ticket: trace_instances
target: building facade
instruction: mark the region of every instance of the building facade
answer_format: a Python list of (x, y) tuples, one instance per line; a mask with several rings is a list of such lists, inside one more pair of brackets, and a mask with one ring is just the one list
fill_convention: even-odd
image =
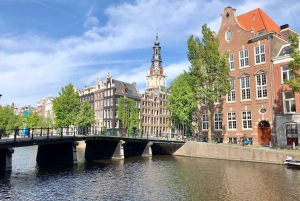
[(90, 86), (86, 86), (82, 89), (81, 90), (77, 89), (75, 90), (78, 92), (80, 99), (81, 102), (86, 101), (90, 104), (91, 108), (94, 110), (95, 116), (95, 120), (93, 124), (92, 123), (92, 128), (91, 132), (98, 131), (100, 131), (100, 129), (103, 125), (103, 92), (106, 86), (105, 83), (98, 78), (95, 84), (95, 85)]
[[(214, 110), (212, 114), (212, 139), (220, 140), (231, 143), (238, 143), (244, 136), (250, 140), (253, 144), (269, 144), (270, 141), (277, 143), (275, 120), (274, 103), (276, 94), (273, 94), (275, 87), (273, 64), (272, 60), (278, 53), (283, 46), (289, 43), (287, 36), (283, 33), (281, 28), (266, 14), (259, 8), (236, 17), (234, 8), (227, 6), (222, 13), (222, 22), (217, 36), (220, 41), (219, 49), (223, 55), (227, 50), (229, 53), (230, 73), (232, 88), (229, 94), (223, 97), (223, 102), (214, 106)], [(200, 109), (199, 124), (200, 135), (203, 139), (207, 138), (208, 128), (207, 107), (202, 105)]]
[[(273, 59), (274, 85), (274, 104), (275, 122), (275, 126), (277, 139), (277, 143), (281, 146), (287, 146), (295, 144), (295, 145), (299, 145), (300, 113), (300, 107), (296, 107), (300, 104), (300, 93), (294, 93), (291, 89), (285, 82), (285, 80), (293, 79), (293, 74), (289, 69), (288, 64), (292, 59), (289, 54), (290, 52), (290, 43), (283, 45), (282, 46), (278, 53)], [(287, 25), (281, 26), (281, 31), (287, 40), (289, 39), (289, 35), (294, 34), (299, 34), (293, 30)]]
[(137, 107), (140, 108), (141, 96), (137, 88), (136, 83), (128, 83), (114, 79), (112, 77), (110, 73), (109, 72), (106, 79), (105, 88), (103, 92), (103, 126), (107, 129), (112, 130), (111, 129), (119, 133), (123, 127), (122, 123), (121, 122), (118, 118), (118, 102), (120, 97), (126, 97), (134, 100)]
[(43, 99), (38, 101), (37, 103), (37, 107), (36, 111), (38, 115), (43, 117), (45, 118), (49, 118), (53, 121), (54, 121), (54, 117), (53, 104), (54, 97), (51, 97), (49, 94), (49, 96)]
[(172, 133), (169, 124), (169, 112), (166, 107), (167, 103), (168, 88), (167, 87), (167, 76), (164, 71), (162, 64), (161, 50), (160, 43), (158, 40), (158, 36), (156, 36), (156, 40), (154, 43), (152, 58), (150, 67), (149, 72), (146, 77), (146, 88), (144, 93), (142, 96), (142, 102), (141, 106), (142, 110), (142, 129), (144, 133), (152, 133), (150, 134), (158, 133), (163, 134)]

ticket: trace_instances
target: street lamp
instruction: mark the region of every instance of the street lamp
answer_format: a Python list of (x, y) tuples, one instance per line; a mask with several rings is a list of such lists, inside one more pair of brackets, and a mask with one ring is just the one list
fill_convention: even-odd
[(2, 95), (1, 93), (0, 96), (0, 100), (2, 96)]
[(127, 113), (128, 102), (126, 98), (125, 98), (123, 102), (124, 109), (125, 119), (124, 117), (123, 131), (123, 136), (126, 137), (126, 120), (127, 116), (126, 111)]

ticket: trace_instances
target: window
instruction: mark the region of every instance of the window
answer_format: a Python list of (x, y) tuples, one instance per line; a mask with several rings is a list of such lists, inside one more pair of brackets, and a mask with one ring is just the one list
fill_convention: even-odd
[(283, 101), (284, 109), (284, 113), (292, 113), (296, 112), (295, 97), (293, 92), (291, 91), (287, 91), (289, 92), (284, 92), (283, 95)]
[(208, 130), (208, 115), (207, 114), (203, 114), (202, 117), (202, 130)]
[(284, 81), (287, 80), (293, 79), (293, 75), (291, 71), (290, 71), (288, 66), (284, 66), (281, 68), (282, 74), (282, 83), (286, 82)]
[(248, 66), (249, 66), (249, 58), (248, 49), (244, 49), (246, 50), (242, 50), (238, 53), (240, 53), (239, 57), (240, 55), (240, 67), (242, 68)]
[(266, 74), (259, 74), (261, 75), (256, 75), (256, 79), (257, 91), (257, 98), (265, 98), (267, 97), (267, 93)]
[(250, 129), (252, 128), (252, 124), (251, 111), (243, 111), (242, 113), (243, 129)]
[(231, 130), (236, 129), (236, 113), (234, 112), (229, 112), (228, 115), (228, 129)]
[(260, 46), (256, 46), (255, 49), (255, 63), (257, 64), (265, 62), (265, 46), (263, 45), (258, 45)]
[(233, 137), (229, 137), (228, 139), (228, 143), (238, 144), (237, 143), (237, 138), (235, 137), (231, 138)]
[(119, 98), (116, 98), (116, 105), (118, 105)]
[(227, 102), (234, 102), (235, 100), (235, 81), (233, 78), (231, 81), (231, 88), (232, 86), (231, 90), (227, 96)]
[(242, 77), (241, 80), (242, 100), (249, 100), (250, 98), (250, 77)]
[(295, 123), (291, 124), (287, 124), (285, 125), (286, 133), (287, 138), (298, 138), (297, 124)]
[(260, 35), (264, 33), (264, 28), (263, 30), (259, 30), (257, 33), (257, 35)]
[(234, 54), (232, 53), (230, 53), (229, 58), (230, 70), (234, 70)]
[(214, 129), (217, 130), (222, 130), (222, 114), (220, 113), (216, 114), (214, 116)]

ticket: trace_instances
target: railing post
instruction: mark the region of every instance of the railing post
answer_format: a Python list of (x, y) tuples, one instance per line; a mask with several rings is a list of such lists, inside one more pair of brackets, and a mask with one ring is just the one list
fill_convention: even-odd
[(61, 137), (63, 137), (63, 127), (59, 127), (61, 128)]
[(157, 129), (156, 133), (157, 141), (158, 139), (158, 131)]
[(42, 133), (42, 126), (40, 129), (41, 131), (40, 136), (44, 135)]
[(47, 139), (49, 139), (49, 126), (47, 129)]
[(15, 127), (14, 138), (14, 142), (16, 142), (17, 129)]
[(34, 126), (32, 129), (31, 140), (33, 140), (34, 132)]
[(149, 134), (147, 130), (147, 139), (149, 139), (149, 135), (148, 137)]

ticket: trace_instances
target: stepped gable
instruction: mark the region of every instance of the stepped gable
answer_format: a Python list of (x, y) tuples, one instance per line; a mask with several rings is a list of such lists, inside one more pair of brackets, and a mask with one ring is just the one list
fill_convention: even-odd
[(247, 30), (251, 30), (254, 29), (254, 34), (256, 35), (258, 31), (264, 30), (264, 33), (271, 31), (273, 31), (277, 34), (282, 37), (281, 33), (280, 32), (280, 27), (265, 13), (262, 9), (258, 8), (256, 9), (241, 15), (237, 16), (237, 19), (239, 23), (243, 28)]

